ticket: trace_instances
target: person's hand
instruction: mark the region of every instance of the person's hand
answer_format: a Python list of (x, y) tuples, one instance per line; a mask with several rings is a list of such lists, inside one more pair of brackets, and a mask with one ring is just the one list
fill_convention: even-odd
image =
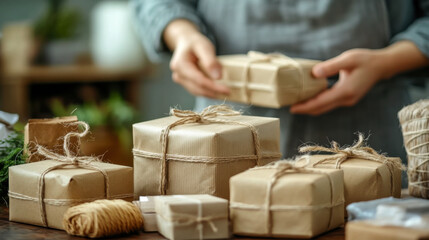
[(346, 107), (355, 105), (379, 80), (386, 77), (383, 66), (380, 61), (384, 56), (382, 51), (365, 49), (352, 49), (336, 57), (315, 65), (312, 70), (313, 75), (318, 78), (323, 78), (339, 74), (339, 80), (330, 88), (323, 91), (311, 99), (293, 105), (290, 109), (291, 113), (298, 114), (319, 115), (330, 111), (339, 107)]
[(215, 79), (220, 79), (222, 73), (220, 64), (217, 60), (214, 46), (208, 38), (203, 35), (189, 22), (185, 20), (177, 20), (169, 24), (164, 33), (164, 37), (167, 44), (174, 52), (170, 63), (170, 67), (172, 71), (172, 78), (174, 82), (180, 84), (192, 94), (202, 96), (213, 98), (219, 95), (226, 95), (230, 92), (227, 87), (216, 83)]

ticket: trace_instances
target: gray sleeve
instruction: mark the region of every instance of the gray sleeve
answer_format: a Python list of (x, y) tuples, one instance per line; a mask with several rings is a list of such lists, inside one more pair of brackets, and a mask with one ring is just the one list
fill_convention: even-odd
[(429, 0), (419, 0), (417, 4), (418, 4), (417, 8), (421, 10), (422, 16), (414, 21), (406, 30), (394, 36), (391, 41), (392, 43), (404, 40), (408, 40), (413, 42), (425, 56), (429, 58)]
[(169, 51), (163, 42), (162, 35), (165, 28), (172, 20), (179, 19), (186, 19), (194, 23), (204, 35), (208, 36), (212, 41), (214, 40), (207, 30), (207, 28), (200, 17), (198, 15), (196, 8), (197, 8), (198, 0), (134, 0), (131, 2), (135, 15), (135, 20), (137, 23), (137, 28), (147, 54), (150, 60), (155, 62), (159, 62), (163, 55), (169, 54)]

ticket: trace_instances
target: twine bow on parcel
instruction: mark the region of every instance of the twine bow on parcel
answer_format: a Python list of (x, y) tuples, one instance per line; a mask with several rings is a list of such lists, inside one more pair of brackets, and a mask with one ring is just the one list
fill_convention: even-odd
[(206, 223), (208, 224), (213, 232), (218, 232), (218, 229), (214, 223), (215, 220), (228, 219), (228, 213), (223, 213), (216, 215), (207, 216), (203, 216), (203, 204), (201, 200), (189, 197), (185, 195), (176, 195), (175, 197), (184, 199), (188, 201), (191, 201), (197, 204), (197, 216), (191, 214), (179, 213), (172, 213), (171, 217), (166, 217), (158, 214), (159, 217), (163, 218), (168, 221), (173, 222), (177, 226), (188, 226), (196, 224), (196, 229), (198, 232), (200, 240), (204, 239), (204, 228), (203, 224)]
[[(50, 167), (43, 171), (39, 179), (38, 188), (38, 200), (39, 205), (42, 223), (46, 227), (48, 226), (45, 205), (44, 192), (45, 194), (45, 175), (50, 172), (56, 169), (64, 168), (70, 166), (77, 168), (81, 168), (98, 171), (102, 174), (105, 180), (105, 189), (106, 198), (110, 199), (109, 181), (107, 173), (102, 169), (98, 167), (91, 164), (93, 162), (97, 162), (101, 161), (96, 157), (92, 156), (76, 156), (72, 154), (69, 148), (70, 142), (70, 137), (77, 137), (81, 138), (87, 135), (89, 131), (89, 124), (80, 121), (72, 124), (77, 124), (83, 126), (84, 131), (80, 133), (76, 132), (70, 132), (65, 135), (64, 140), (63, 147), (65, 155), (62, 155), (51, 151), (40, 145), (37, 146), (37, 153), (43, 156), (48, 160), (53, 160), (58, 162), (60, 164)], [(54, 205), (60, 205), (75, 204), (83, 202), (78, 200), (66, 200), (68, 201), (51, 199), (49, 202)], [(21, 196), (18, 194), (9, 191), (9, 196), (15, 198), (19, 198), (26, 199), (25, 196)]]
[[(330, 156), (318, 161), (311, 165), (314, 167), (318, 165), (321, 165), (335, 161), (335, 168), (340, 170), (341, 164), (350, 159), (355, 158), (377, 162), (383, 164), (387, 166), (391, 175), (391, 192), (393, 192), (393, 178), (395, 169), (402, 170), (406, 168), (399, 162), (395, 159), (389, 158), (384, 155), (380, 154), (372, 148), (365, 145), (364, 137), (363, 134), (359, 133), (357, 142), (353, 146), (344, 148), (340, 148), (337, 142), (334, 141), (331, 143), (332, 147), (330, 148), (314, 145), (316, 146), (305, 146), (300, 148), (299, 152), (303, 153), (318, 152), (328, 152), (334, 154)], [(304, 156), (304, 158), (308, 158), (308, 156)]]
[[(264, 206), (261, 207), (242, 203), (234, 202), (230, 202), (230, 208), (260, 210), (262, 209), (266, 211), (266, 233), (271, 236), (272, 234), (273, 223), (272, 222), (272, 210), (308, 210), (324, 208), (330, 208), (330, 216), (328, 225), (326, 229), (331, 229), (332, 219), (332, 207), (345, 203), (343, 201), (338, 203), (333, 203), (333, 186), (331, 177), (326, 173), (315, 170), (302, 167), (295, 166), (291, 161), (284, 160), (280, 160), (266, 165), (265, 166), (255, 167), (248, 170), (251, 171), (269, 169), (274, 169), (276, 170), (269, 181), (266, 189)], [(330, 186), (330, 204), (326, 205), (312, 206), (276, 206), (274, 209), (271, 205), (272, 201), (272, 190), (274, 186), (281, 177), (287, 174), (292, 174), (294, 173), (310, 173), (321, 174), (325, 175), (328, 179)]]
[(201, 113), (197, 113), (189, 110), (170, 109), (170, 115), (178, 117), (179, 119), (166, 127), (161, 134), (161, 144), (162, 148), (161, 161), (161, 172), (160, 193), (165, 196), (167, 188), (167, 159), (168, 139), (169, 133), (171, 129), (177, 126), (186, 124), (191, 123), (217, 123), (234, 124), (243, 125), (247, 127), (251, 130), (255, 150), (256, 160), (256, 165), (260, 165), (261, 154), (260, 151), (260, 144), (259, 135), (257, 129), (253, 125), (249, 123), (230, 120), (219, 118), (217, 117), (224, 116), (226, 117), (231, 116), (237, 116), (241, 115), (241, 112), (233, 110), (229, 106), (221, 104), (223, 105), (213, 105), (209, 106), (201, 111)]
[[(280, 53), (272, 53), (266, 54), (261, 52), (253, 51), (249, 51), (247, 54), (250, 60), (247, 63), (242, 74), (242, 77), (244, 85), (242, 90), (245, 98), (245, 102), (250, 105), (249, 88), (249, 83), (250, 69), (252, 64), (257, 63), (264, 63), (264, 62), (268, 63), (270, 62), (278, 64), (282, 66), (291, 65), (295, 67), (298, 71), (301, 79), (302, 79), (304, 75), (303, 70), (300, 64), (295, 60)], [(300, 84), (297, 96), (297, 102), (302, 94), (304, 85), (302, 81), (299, 81)]]

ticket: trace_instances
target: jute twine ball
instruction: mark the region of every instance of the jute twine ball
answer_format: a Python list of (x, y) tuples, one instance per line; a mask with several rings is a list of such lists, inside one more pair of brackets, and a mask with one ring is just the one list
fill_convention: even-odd
[(406, 149), (408, 158), (408, 164), (409, 194), (413, 196), (429, 199), (429, 99), (421, 100), (411, 105), (404, 107), (398, 114), (399, 119), (401, 124), (404, 141), (404, 145)]
[(96, 201), (82, 204), (69, 208), (64, 215), (63, 226), (68, 234), (86, 237), (95, 238), (111, 236), (125, 233), (129, 233), (137, 231), (141, 229), (143, 225), (143, 219), (140, 211), (134, 204), (121, 200), (98, 200)]

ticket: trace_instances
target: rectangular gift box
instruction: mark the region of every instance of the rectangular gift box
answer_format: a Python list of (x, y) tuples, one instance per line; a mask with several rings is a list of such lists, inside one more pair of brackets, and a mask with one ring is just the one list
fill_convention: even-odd
[(155, 207), (155, 197), (153, 196), (140, 196), (138, 201), (133, 201), (133, 205), (134, 203), (140, 210), (142, 214), (143, 218), (143, 230), (146, 232), (154, 232), (158, 231), (156, 216)]
[[(44, 226), (42, 218), (43, 209), (41, 207), (39, 193), (44, 189), (44, 193), (42, 196), (46, 213), (47, 227), (59, 229), (63, 229), (62, 223), (65, 211), (71, 206), (90, 201), (106, 198), (106, 184), (104, 176), (101, 172), (72, 166), (68, 166), (47, 172), (44, 178), (44, 187), (40, 185), (39, 180), (42, 174), (49, 169), (62, 164), (63, 163), (51, 160), (47, 160), (9, 167), (9, 217), (10, 221), (26, 223), (35, 225)], [(111, 198), (118, 198), (130, 201), (133, 199), (133, 172), (132, 168), (123, 166), (99, 162), (92, 162), (91, 166), (101, 169), (107, 173), (109, 184), (109, 192)]]
[[(392, 175), (387, 165), (379, 162), (356, 158), (350, 158), (341, 163), (340, 167), (344, 172), (344, 186), (345, 206), (351, 203), (372, 200), (392, 196), (398, 198), (401, 196), (401, 170), (396, 168), (392, 169), (394, 174)], [(309, 161), (309, 167), (326, 168), (335, 168), (335, 161), (331, 161), (313, 166), (316, 163), (326, 158), (334, 156), (332, 155), (312, 155), (308, 157)], [(307, 161), (307, 157), (305, 158), (300, 158), (297, 163), (298, 166), (302, 166)], [(388, 158), (392, 161), (402, 161), (398, 158)]]
[[(334, 169), (308, 169), (304, 172), (288, 170), (279, 176), (273, 183), (273, 179), (279, 173), (279, 169), (261, 167), (248, 170), (235, 176), (230, 179), (231, 198), (230, 203), (230, 217), (232, 222), (234, 234), (248, 236), (290, 238), (310, 238), (335, 228), (343, 224), (344, 218), (343, 171)], [(271, 190), (268, 189), (271, 183)]]
[[(68, 117), (63, 117), (48, 119), (29, 119), (24, 129), (24, 140), (25, 150), (28, 157), (27, 162), (34, 162), (44, 160), (44, 157), (36, 153), (36, 145), (40, 145), (56, 153), (64, 155), (63, 145), (64, 137), (69, 132), (78, 132), (78, 125), (76, 124), (78, 120), (76, 116), (66, 116)], [(78, 154), (79, 145), (80, 143), (78, 138), (72, 136), (70, 140), (69, 150), (75, 155)]]
[(345, 229), (346, 240), (378, 240), (382, 239), (397, 240), (429, 240), (429, 229), (424, 230), (422, 229), (416, 229), (408, 228), (393, 226), (380, 226), (374, 225), (369, 222), (365, 221), (351, 221), (346, 224), (346, 231)]
[(292, 59), (280, 54), (266, 54), (250, 52), (248, 55), (228, 55), (217, 57), (223, 68), (221, 83), (229, 87), (231, 92), (227, 97), (223, 96), (219, 96), (220, 99), (266, 107), (278, 108), (296, 103), (312, 97), (327, 87), (327, 79), (316, 79), (312, 76), (311, 71), (312, 67), (320, 61), (304, 59)]
[(157, 216), (157, 221), (159, 232), (168, 239), (176, 240), (181, 239), (225, 239), (230, 237), (228, 221), (228, 201), (224, 199), (208, 195), (203, 194), (201, 195), (181, 195), (161, 196), (155, 197), (155, 208)]
[(226, 121), (222, 123), (207, 122), (201, 123), (189, 123), (176, 126), (169, 131), (168, 138), (166, 161), (166, 169), (162, 172), (162, 135), (166, 128), (180, 119), (174, 116), (133, 124), (134, 160), (134, 178), (135, 194), (140, 196), (161, 195), (161, 183), (164, 173), (167, 180), (165, 184), (167, 195), (176, 194), (209, 194), (227, 199), (229, 198), (229, 177), (255, 166), (257, 162), (254, 137), (250, 125), (257, 130), (260, 144), (260, 157), (259, 164), (263, 165), (281, 158), (279, 147), (279, 120), (274, 118), (247, 116), (238, 116), (216, 116), (217, 120)]

